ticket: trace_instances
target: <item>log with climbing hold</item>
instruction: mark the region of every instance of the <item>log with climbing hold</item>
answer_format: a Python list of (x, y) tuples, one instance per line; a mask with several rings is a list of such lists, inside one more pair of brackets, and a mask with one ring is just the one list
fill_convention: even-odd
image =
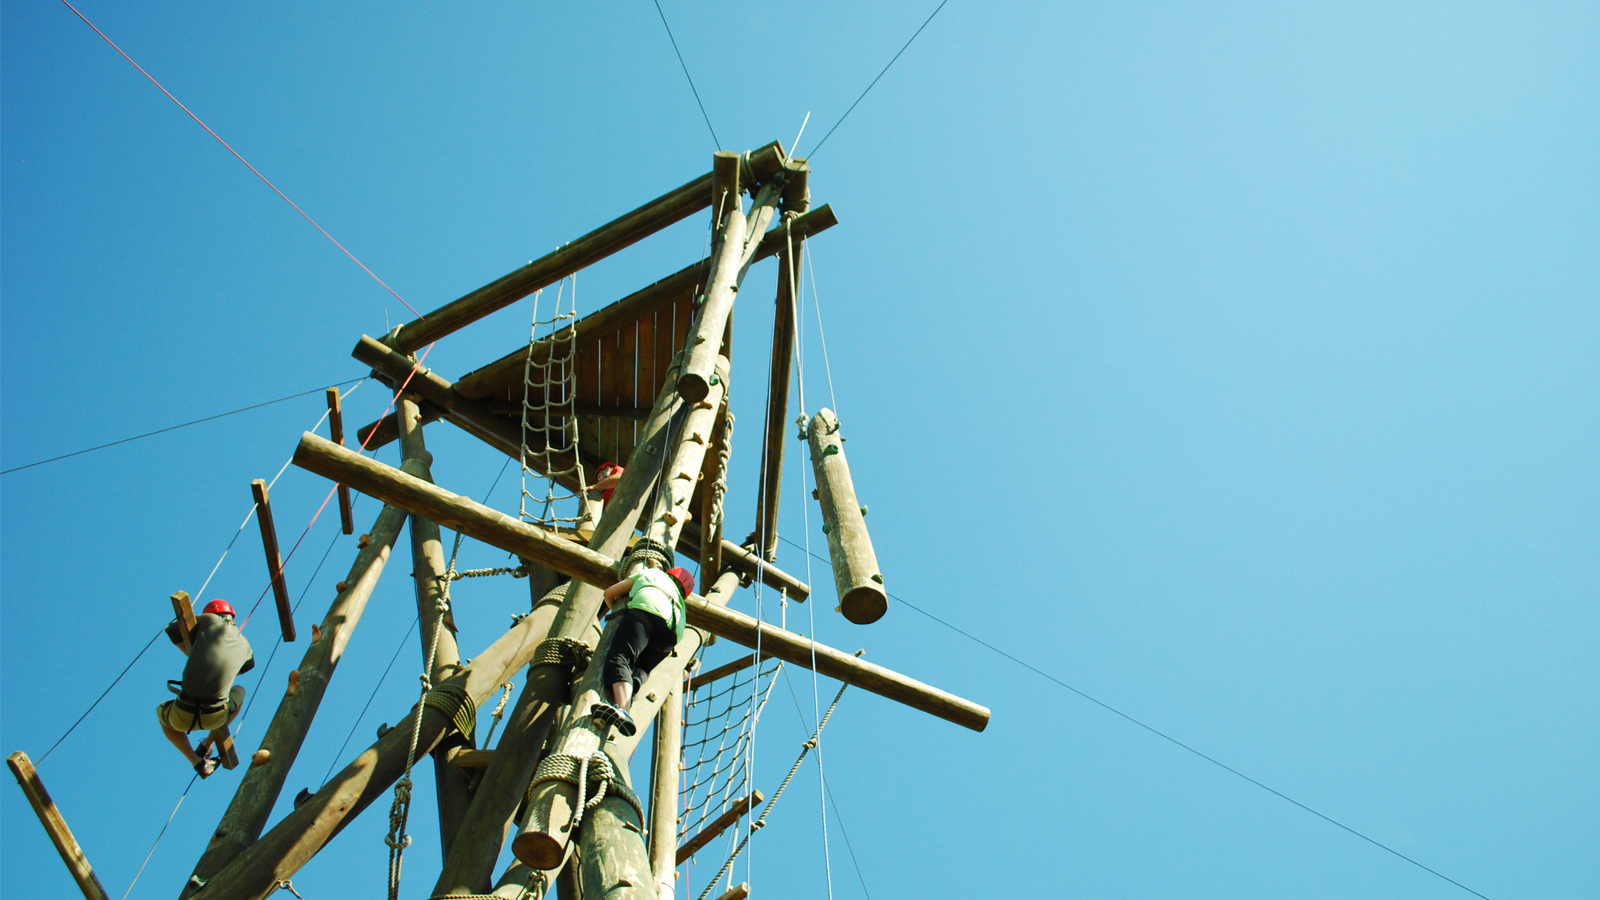
[(866, 507), (859, 503), (843, 449), (838, 419), (831, 410), (824, 408), (811, 419), (808, 432), (817, 489), (814, 493), (821, 506), (841, 611), (848, 620), (857, 624), (869, 624), (883, 617), (887, 607), (884, 583), (864, 520)]
[(256, 505), (256, 511), (262, 537), (269, 576), (277, 607), (282, 637), (285, 642), (293, 642), (296, 638), (292, 609), (283, 572), (282, 560), (271, 511), (267, 485), (263, 479), (256, 479), (251, 482), (252, 491)]

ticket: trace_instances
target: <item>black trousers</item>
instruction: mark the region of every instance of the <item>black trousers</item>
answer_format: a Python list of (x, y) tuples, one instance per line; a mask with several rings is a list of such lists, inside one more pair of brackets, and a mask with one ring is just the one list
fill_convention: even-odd
[(606, 686), (631, 681), (635, 693), (653, 668), (675, 648), (676, 636), (673, 628), (659, 616), (636, 609), (627, 609), (622, 613), (612, 642), (605, 659), (603, 678)]

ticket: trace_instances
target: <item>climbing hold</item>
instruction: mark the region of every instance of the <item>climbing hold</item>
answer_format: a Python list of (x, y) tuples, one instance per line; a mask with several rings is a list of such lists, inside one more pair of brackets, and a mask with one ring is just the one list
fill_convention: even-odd
[(294, 799), (293, 804), (296, 810), (306, 802), (311, 799), (312, 795), (308, 788), (303, 788), (297, 794)]
[(358, 540), (358, 549), (365, 549), (368, 545), (370, 541), (370, 534), (363, 534)]
[(822, 530), (825, 535), (831, 533), (831, 528), (830, 524), (825, 521), (822, 525)]
[(313, 623), (312, 628), (312, 643), (317, 643), (321, 637), (321, 630), (319, 625)]
[(342, 593), (346, 591), (348, 586), (346, 581), (341, 581), (336, 584), (336, 590), (338, 593)]
[(297, 693), (301, 680), (299, 670), (292, 670), (288, 675), (288, 681), (287, 696), (293, 696)]
[(263, 765), (270, 760), (271, 754), (269, 750), (263, 748), (254, 752), (251, 757), (251, 766), (255, 767)]
[(377, 738), (382, 739), (391, 729), (388, 723), (381, 723), (377, 729)]
[(862, 504), (859, 508), (861, 515), (864, 516), (868, 513), (868, 506)]

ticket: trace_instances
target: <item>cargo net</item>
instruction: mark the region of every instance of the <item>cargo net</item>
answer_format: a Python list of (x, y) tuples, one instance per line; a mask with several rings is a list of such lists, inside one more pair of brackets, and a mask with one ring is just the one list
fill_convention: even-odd
[(687, 700), (684, 716), (682, 811), (679, 817), (679, 845), (703, 830), (708, 822), (751, 793), (750, 763), (753, 729), (771, 693), (783, 662), (769, 659), (760, 666), (751, 666), (702, 686), (693, 684)]
[[(525, 372), (521, 430), (521, 495), (518, 512), (522, 520), (553, 528), (565, 523), (573, 526), (593, 520), (586, 498), (587, 488), (579, 450), (579, 430), (576, 412), (576, 275), (561, 281), (552, 319), (539, 320), (539, 291), (535, 295)], [(529, 488), (530, 474), (535, 482), (544, 481), (542, 498)], [(576, 494), (561, 485), (563, 481), (577, 484)], [(568, 516), (556, 515), (557, 507), (574, 513)], [(569, 508), (566, 501), (576, 501)]]

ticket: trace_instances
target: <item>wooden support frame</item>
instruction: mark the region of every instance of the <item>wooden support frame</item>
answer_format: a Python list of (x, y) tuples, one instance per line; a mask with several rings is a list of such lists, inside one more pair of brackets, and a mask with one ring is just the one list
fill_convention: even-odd
[(256, 505), (256, 511), (264, 548), (267, 567), (276, 604), (282, 636), (285, 642), (293, 642), (296, 638), (292, 609), (284, 576), (281, 557), (270, 505), (267, 484), (263, 479), (254, 479), (251, 483), (252, 492)]
[[(789, 599), (804, 602), (808, 599), (811, 591), (809, 585), (770, 563), (761, 561), (758, 556), (724, 538), (719, 545), (724, 569), (732, 569), (739, 572), (748, 581), (753, 581), (759, 572), (762, 582), (767, 586), (784, 592)], [(701, 554), (701, 533), (697, 524), (690, 521), (679, 537), (677, 549), (697, 556)]]
[(8, 765), (49, 837), (86, 900), (108, 900), (108, 896), (59, 810), (45, 788), (27, 754), (18, 750), (7, 758)]
[[(399, 414), (391, 413), (383, 418), (361, 427), (356, 434), (361, 447), (370, 452), (399, 439)], [(421, 423), (425, 425), (446, 417), (448, 411), (423, 399), (420, 404), (423, 416)]]
[[(330, 439), (339, 446), (344, 446), (344, 433), (342, 417), (342, 403), (339, 389), (335, 386), (331, 386), (326, 389), (326, 396), (329, 412)], [(342, 532), (347, 535), (352, 534), (354, 526), (350, 494), (347, 486), (340, 484), (337, 488), (337, 494)]]
[[(705, 686), (723, 678), (737, 673), (754, 665), (757, 659), (757, 654), (752, 653), (702, 673), (686, 676), (683, 687), (686, 692), (692, 689)], [(760, 654), (762, 661), (772, 658), (770, 654)]]
[[(402, 352), (410, 352), (454, 332), (593, 263), (708, 207), (712, 201), (712, 175), (708, 173), (565, 245), (559, 249), (412, 322), (400, 327), (388, 343)], [(748, 168), (755, 180), (767, 178), (783, 169), (786, 159), (780, 143), (774, 142), (750, 153)]]
[[(776, 555), (777, 523), (781, 494), (783, 465), (789, 425), (788, 414), (796, 338), (797, 298), (794, 289), (803, 258), (804, 239), (794, 240), (791, 236), (780, 253), (775, 305), (766, 419), (762, 443), (763, 453), (759, 473), (756, 518), (757, 546), (769, 563)], [(786, 217), (785, 224), (776, 229), (792, 232), (792, 220)], [(791, 242), (793, 246), (793, 260), (790, 255)]]

